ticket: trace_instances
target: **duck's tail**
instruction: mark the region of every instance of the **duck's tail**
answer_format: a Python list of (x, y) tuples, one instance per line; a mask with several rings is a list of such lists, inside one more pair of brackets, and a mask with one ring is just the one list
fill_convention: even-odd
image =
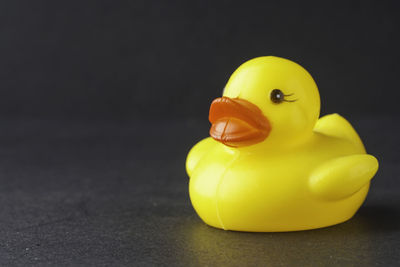
[(336, 113), (333, 114), (325, 115), (318, 120), (314, 128), (314, 131), (320, 133), (330, 136), (345, 139), (350, 141), (356, 145), (360, 147), (365, 151), (364, 146), (359, 136), (355, 130), (349, 122), (343, 117)]

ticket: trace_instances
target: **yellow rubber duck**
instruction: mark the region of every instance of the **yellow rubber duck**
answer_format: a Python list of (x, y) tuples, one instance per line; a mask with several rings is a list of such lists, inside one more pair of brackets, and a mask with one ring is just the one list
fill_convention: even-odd
[(213, 101), (210, 108), (209, 119), (211, 123), (210, 137), (202, 140), (192, 148), (187, 157), (186, 168), (190, 179), (189, 186), (190, 198), (194, 208), (203, 221), (209, 225), (227, 230), (261, 232), (295, 231), (325, 227), (343, 222), (351, 218), (362, 204), (368, 192), (370, 183), (378, 168), (377, 158), (367, 154), (360, 138), (349, 122), (338, 114), (332, 114), (319, 118), (320, 100), (318, 89), (311, 75), (301, 66), (289, 60), (277, 57), (268, 56), (255, 58), (243, 64), (233, 73), (226, 86), (222, 97)]

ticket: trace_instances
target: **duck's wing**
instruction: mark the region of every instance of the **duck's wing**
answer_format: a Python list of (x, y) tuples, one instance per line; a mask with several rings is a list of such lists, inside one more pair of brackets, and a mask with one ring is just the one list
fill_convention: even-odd
[(311, 191), (316, 196), (328, 200), (339, 200), (350, 196), (355, 193), (363, 187), (368, 184), (378, 170), (378, 162), (376, 158), (371, 155), (365, 154), (357, 154), (336, 158), (328, 161), (317, 167), (311, 174), (309, 181), (309, 187)]
[(323, 134), (329, 136), (348, 140), (360, 147), (365, 151), (363, 144), (359, 136), (355, 130), (349, 122), (343, 117), (336, 113), (330, 114), (322, 117), (318, 120), (314, 128), (314, 132), (322, 133)]
[(214, 146), (215, 146), (215, 141), (210, 137), (209, 137), (202, 140), (195, 145), (189, 152), (186, 161), (186, 170), (189, 176), (190, 177), (194, 169), (201, 158)]

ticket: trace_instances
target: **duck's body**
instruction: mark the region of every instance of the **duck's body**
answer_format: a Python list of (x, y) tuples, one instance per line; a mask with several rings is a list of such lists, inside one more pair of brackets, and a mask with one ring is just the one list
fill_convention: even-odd
[(206, 138), (193, 147), (188, 156), (186, 168), (190, 177), (189, 191), (192, 203), (199, 216), (209, 225), (227, 230), (248, 231), (290, 231), (310, 229), (328, 226), (345, 221), (352, 217), (366, 197), (369, 187), (369, 182), (377, 170), (377, 161), (373, 156), (367, 155), (361, 141), (352, 126), (341, 116), (334, 114), (322, 118), (315, 124), (311, 133), (306, 135), (296, 142), (274, 146), (256, 145), (234, 146), (225, 144), (227, 138), (217, 141), (212, 138)]

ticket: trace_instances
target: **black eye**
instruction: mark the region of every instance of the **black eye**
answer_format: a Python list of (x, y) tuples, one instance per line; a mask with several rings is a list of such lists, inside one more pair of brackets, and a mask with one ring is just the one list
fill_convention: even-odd
[(284, 95), (282, 91), (278, 89), (273, 89), (275, 90), (272, 90), (270, 94), (270, 98), (272, 102), (277, 104), (283, 102), (284, 100)]
[(282, 101), (289, 102), (293, 102), (297, 101), (297, 99), (293, 99), (291, 100), (284, 98), (287, 97), (293, 96), (293, 94), (294, 93), (285, 95), (280, 89), (273, 89), (270, 94), (270, 98), (273, 103), (278, 104), (284, 102)]

